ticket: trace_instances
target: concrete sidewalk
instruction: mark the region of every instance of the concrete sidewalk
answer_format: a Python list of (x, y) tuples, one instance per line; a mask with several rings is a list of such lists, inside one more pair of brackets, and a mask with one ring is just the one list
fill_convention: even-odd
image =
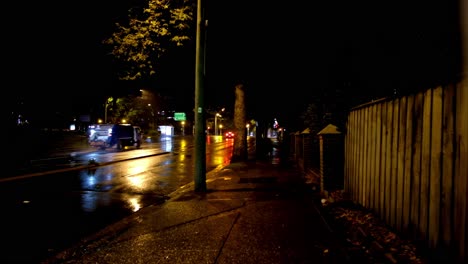
[(42, 263), (243, 263), (341, 263), (350, 262), (341, 249), (339, 241), (317, 209), (315, 203), (316, 198), (304, 181), (303, 176), (291, 165), (286, 166), (266, 161), (250, 161), (243, 163), (233, 163), (226, 167), (210, 172), (207, 176), (207, 192), (201, 193), (194, 192), (193, 184), (184, 186), (172, 194), (167, 202), (161, 205), (147, 207), (86, 239), (74, 247), (64, 251)]

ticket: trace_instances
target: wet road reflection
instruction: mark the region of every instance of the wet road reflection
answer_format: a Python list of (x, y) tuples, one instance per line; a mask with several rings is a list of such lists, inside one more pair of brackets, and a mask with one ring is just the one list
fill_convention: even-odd
[[(126, 203), (132, 211), (148, 206), (147, 203), (142, 202), (142, 195), (151, 195), (163, 199), (172, 192), (181, 186), (190, 183), (193, 179), (193, 161), (192, 157), (193, 147), (189, 141), (185, 139), (181, 139), (175, 145), (173, 140), (165, 140), (163, 145), (165, 150), (170, 149), (175, 150), (169, 154), (126, 161), (127, 162), (108, 166), (98, 167), (92, 170), (84, 170), (79, 172), (82, 190), (97, 192), (103, 192), (126, 193)], [(227, 165), (230, 161), (233, 150), (233, 140), (224, 140), (221, 136), (212, 143), (207, 143), (207, 169), (208, 171), (220, 165)], [(83, 203), (83, 208), (97, 208), (90, 203), (99, 203), (99, 201), (94, 201), (87, 196)]]
[[(128, 160), (82, 170), (70, 171), (9, 181), (0, 182), (0, 204), (4, 217), (0, 218), (0, 230), (2, 234), (0, 241), (4, 246), (0, 255), (0, 262), (37, 262), (71, 245), (75, 242), (122, 218), (150, 205), (163, 203), (169, 194), (184, 185), (193, 181), (193, 141), (191, 137), (166, 139), (142, 145), (141, 149), (126, 150), (119, 152), (111, 150), (89, 152), (76, 159), (76, 163), (84, 163), (92, 158), (101, 163), (124, 159)], [(229, 163), (233, 149), (233, 141), (220, 139), (207, 140), (207, 172), (218, 166)]]
[[(235, 142), (231, 139), (224, 139), (223, 137), (219, 136), (217, 140), (215, 142), (213, 150), (214, 154), (210, 155), (212, 153), (207, 153), (207, 162), (211, 164), (215, 164), (228, 165), (232, 156), (233, 152), (233, 142)], [(223, 155), (219, 155), (218, 151), (225, 151)]]

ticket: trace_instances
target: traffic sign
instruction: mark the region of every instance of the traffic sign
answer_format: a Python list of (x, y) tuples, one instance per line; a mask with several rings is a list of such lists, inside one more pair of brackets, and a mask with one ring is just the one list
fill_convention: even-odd
[(177, 111), (175, 114), (174, 112), (174, 120), (177, 121), (184, 121), (186, 120), (186, 116), (185, 113), (181, 112), (178, 113)]

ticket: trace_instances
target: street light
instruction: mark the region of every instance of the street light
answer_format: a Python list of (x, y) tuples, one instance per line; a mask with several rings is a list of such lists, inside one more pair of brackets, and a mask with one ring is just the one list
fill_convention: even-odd
[(215, 116), (215, 122), (214, 127), (215, 125), (215, 130), (214, 134), (217, 135), (218, 135), (218, 131), (217, 120), (218, 115), (220, 117), (222, 117), (222, 115), (218, 113), (216, 113)]
[[(222, 117), (222, 115), (218, 113), (216, 113), (215, 116), (215, 125), (214, 123), (215, 130), (214, 134), (217, 135), (218, 135), (218, 131), (217, 120), (218, 115), (220, 117)], [(222, 112), (226, 109), (224, 108), (222, 108), (221, 111)]]

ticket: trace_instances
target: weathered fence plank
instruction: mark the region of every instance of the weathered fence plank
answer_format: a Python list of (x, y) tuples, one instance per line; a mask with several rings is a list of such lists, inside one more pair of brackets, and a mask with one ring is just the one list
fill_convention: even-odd
[(430, 168), (431, 158), (431, 136), (432, 132), (431, 128), (432, 114), (432, 90), (427, 90), (424, 95), (424, 107), (423, 114), (422, 151), (422, 156), (421, 179), (420, 198), (421, 202), (420, 211), (420, 222), (419, 226), (421, 240), (427, 240), (428, 225), (429, 209), (429, 181), (431, 172)]
[(361, 199), (360, 203), (365, 206), (367, 207), (368, 206), (367, 202), (367, 198), (369, 190), (367, 184), (367, 173), (368, 155), (367, 157), (368, 151), (368, 127), (369, 121), (368, 112), (368, 108), (364, 108), (366, 109), (363, 109), (363, 118), (364, 122), (362, 125), (362, 131), (363, 143), (364, 145), (362, 149), (362, 156), (366, 160), (362, 161), (361, 182), (362, 193), (361, 194)]
[(457, 147), (455, 166), (456, 170), (454, 204), (455, 234), (456, 238), (455, 240), (459, 242), (458, 251), (462, 258), (467, 259), (468, 249), (468, 232), (467, 228), (468, 222), (467, 218), (468, 204), (467, 200), (468, 182), (468, 120), (468, 81), (465, 81), (458, 87), (456, 97), (456, 149)]
[(392, 155), (393, 147), (392, 149), (393, 137), (393, 115), (394, 113), (393, 108), (394, 102), (390, 101), (387, 106), (388, 108), (386, 124), (387, 128), (387, 140), (385, 143), (387, 147), (386, 159), (386, 163), (385, 186), (385, 221), (390, 224), (391, 220), (392, 206), (390, 198), (391, 197), (391, 193), (392, 165)]
[[(353, 177), (352, 182), (353, 180), (353, 192), (350, 192), (353, 196), (356, 202), (358, 198), (357, 193), (358, 188), (358, 184), (359, 162), (359, 152), (360, 146), (355, 146), (353, 150), (354, 150), (354, 159), (355, 159), (353, 163), (356, 169), (354, 170)], [(360, 142), (360, 124), (359, 126), (360, 118), (360, 114), (359, 112), (355, 114), (355, 119), (358, 123), (354, 125), (354, 129), (356, 130), (354, 137), (355, 142)]]
[(442, 128), (442, 104), (443, 100), (442, 95), (442, 87), (431, 90), (433, 91), (432, 99), (431, 136), (431, 151), (429, 152), (430, 158), (429, 190), (429, 195), (428, 228), (428, 236), (430, 247), (435, 247), (439, 239), (440, 222), (439, 218), (440, 214), (440, 192), (442, 175), (441, 177), (441, 158)]
[(361, 133), (363, 145), (362, 148), (362, 153), (361, 153), (363, 161), (361, 161), (361, 171), (360, 176), (361, 196), (360, 204), (364, 205), (362, 206), (367, 206), (366, 203), (367, 191), (368, 191), (366, 183), (366, 176), (367, 154), (367, 149), (368, 145), (367, 130), (368, 120), (367, 113), (367, 108), (365, 108), (362, 112), (363, 119), (362, 130), (362, 135)]
[(412, 186), (411, 191), (414, 195), (412, 196), (411, 203), (411, 214), (410, 218), (411, 225), (412, 237), (419, 237), (420, 212), (421, 198), (420, 194), (421, 184), (421, 169), (422, 147), (423, 122), (424, 96), (421, 92), (416, 95), (414, 102), (413, 119), (413, 150), (412, 161), (413, 165), (411, 175)]
[(396, 184), (396, 196), (395, 226), (397, 230), (401, 231), (402, 227), (403, 215), (403, 201), (404, 195), (403, 188), (404, 190), (405, 164), (405, 152), (407, 121), (406, 117), (407, 105), (407, 101), (406, 97), (400, 98), (399, 114), (398, 129), (397, 148), (397, 165)]
[(380, 191), (379, 212), (382, 219), (385, 219), (386, 209), (385, 211), (386, 206), (385, 201), (386, 181), (387, 165), (388, 167), (387, 158), (387, 141), (388, 129), (387, 124), (388, 106), (389, 102), (384, 102), (381, 107), (382, 111), (381, 122), (382, 127), (381, 128), (382, 133), (381, 140), (381, 159), (380, 182)]
[[(349, 156), (346, 157), (346, 159), (349, 159), (351, 172), (349, 174), (348, 181), (348, 185), (346, 189), (346, 190), (349, 194), (356, 187), (355, 183), (357, 164), (356, 165), (357, 159), (356, 154), (357, 144), (352, 144), (349, 148)], [(358, 130), (356, 128), (357, 123), (357, 119), (356, 117), (358, 113), (356, 112), (352, 112), (352, 116), (351, 121), (348, 125), (349, 128), (348, 131), (353, 130), (350, 137), (349, 136), (350, 142), (357, 142), (357, 134)]]
[(368, 122), (366, 128), (367, 133), (366, 136), (367, 143), (366, 156), (367, 161), (365, 165), (365, 185), (367, 186), (367, 190), (365, 200), (367, 204), (367, 207), (370, 208), (372, 191), (371, 186), (371, 182), (370, 167), (373, 159), (371, 157), (372, 144), (371, 140), (372, 136), (372, 131), (371, 129), (373, 120), (372, 119), (372, 110), (370, 105), (366, 110)]
[(360, 189), (358, 186), (359, 180), (359, 176), (360, 168), (359, 170), (360, 162), (360, 148), (361, 148), (360, 144), (362, 143), (360, 140), (360, 131), (361, 133), (360, 127), (361, 119), (360, 117), (361, 113), (359, 110), (356, 114), (355, 119), (357, 123), (354, 126), (355, 131), (356, 129), (356, 133), (354, 138), (356, 143), (357, 143), (354, 149), (354, 156), (355, 160), (353, 164), (354, 164), (355, 168), (353, 176), (353, 188), (350, 193), (350, 194), (354, 201), (359, 201), (359, 193)]
[(450, 85), (443, 91), (443, 98), (442, 137), (442, 171), (443, 179), (441, 182), (441, 214), (440, 212), (441, 219), (441, 243), (444, 248), (449, 248), (451, 241), (453, 238), (453, 228), (454, 228), (452, 220), (453, 216), (452, 213), (453, 201), (452, 197), (453, 193), (454, 161), (455, 161), (454, 144), (454, 108), (455, 104), (454, 95), (455, 89), (454, 85)]
[(412, 195), (416, 195), (411, 192), (411, 181), (412, 177), (411, 173), (413, 162), (412, 156), (413, 154), (413, 126), (414, 96), (408, 96), (406, 104), (406, 116), (402, 118), (406, 118), (405, 127), (405, 137), (404, 156), (405, 162), (404, 166), (403, 191), (402, 226), (402, 231), (403, 233), (407, 232), (410, 225), (411, 219), (410, 221), (411, 203)]
[(370, 197), (370, 208), (375, 211), (377, 202), (376, 201), (377, 197), (378, 197), (377, 193), (378, 189), (377, 187), (378, 181), (379, 176), (376, 171), (377, 163), (376, 151), (377, 147), (377, 127), (376, 129), (377, 122), (374, 121), (377, 119), (377, 106), (373, 104), (370, 108), (371, 112), (371, 122), (370, 120), (371, 126), (370, 141), (371, 141), (370, 145), (371, 149), (370, 156), (370, 165), (369, 169), (370, 179), (370, 186), (371, 190)]
[(396, 189), (397, 181), (398, 164), (397, 155), (398, 140), (399, 124), (399, 111), (400, 99), (397, 99), (392, 102), (394, 103), (393, 110), (392, 130), (391, 151), (391, 163), (390, 188), (389, 198), (390, 200), (390, 219), (388, 223), (395, 228), (397, 205), (396, 207), (397, 187)]
[(372, 121), (371, 119), (370, 108), (368, 107), (364, 109), (365, 115), (365, 120), (366, 120), (364, 132), (365, 144), (364, 154), (365, 158), (363, 170), (363, 178), (364, 184), (363, 184), (365, 189), (364, 194), (363, 205), (367, 207), (369, 207), (370, 201), (370, 195), (371, 191), (370, 186), (370, 177), (369, 172), (370, 156), (371, 142), (370, 129)]
[(375, 150), (375, 155), (376, 163), (374, 176), (375, 186), (375, 198), (374, 211), (380, 214), (381, 212), (381, 197), (382, 193), (381, 188), (382, 188), (381, 179), (382, 158), (381, 154), (382, 150), (382, 104), (376, 104), (376, 129), (375, 134), (376, 132), (375, 145), (376, 149)]
[(360, 167), (360, 158), (361, 160), (360, 152), (361, 146), (359, 145), (363, 142), (361, 142), (361, 125), (362, 121), (361, 117), (361, 113), (360, 111), (356, 114), (356, 118), (357, 124), (355, 124), (356, 134), (355, 139), (358, 144), (355, 148), (355, 162), (354, 162), (356, 169), (354, 173), (353, 185), (354, 185), (353, 191), (351, 193), (354, 198), (355, 201), (359, 201), (359, 194), (360, 190), (359, 185), (360, 175), (359, 177), (360, 170), (359, 165)]

